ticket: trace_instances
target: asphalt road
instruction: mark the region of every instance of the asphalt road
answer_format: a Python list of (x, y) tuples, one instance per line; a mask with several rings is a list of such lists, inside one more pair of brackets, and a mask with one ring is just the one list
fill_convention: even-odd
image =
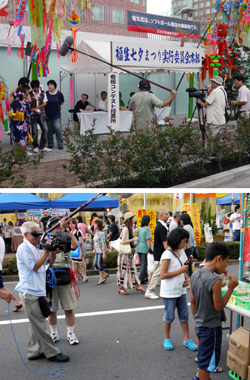
[[(164, 351), (162, 342), (164, 337), (162, 317), (164, 313), (161, 299), (156, 301), (145, 299), (144, 295), (130, 289), (130, 296), (120, 296), (117, 291), (116, 276), (112, 274), (105, 285), (96, 286), (97, 277), (90, 277), (88, 283), (80, 285), (81, 295), (75, 310), (76, 316), (75, 332), (80, 342), (79, 345), (70, 346), (66, 339), (66, 326), (62, 311), (59, 312), (58, 326), (63, 348), (70, 357), (70, 361), (61, 366), (68, 369), (67, 373), (60, 373), (60, 379), (91, 380), (117, 379), (122, 380), (165, 380), (174, 379), (191, 380), (196, 373), (195, 352), (190, 351), (182, 345), (183, 338), (181, 329), (177, 318), (172, 325), (172, 339), (175, 349), (171, 352)], [(0, 340), (1, 344), (0, 357), (0, 379), (9, 380), (50, 379), (50, 374), (38, 374), (30, 371), (25, 365), (26, 363), (33, 371), (44, 372), (51, 372), (57, 369), (57, 365), (44, 359), (30, 362), (26, 358), (26, 350), (29, 333), (29, 324), (23, 309), (17, 313), (10, 312), (13, 323), (14, 332), (19, 349), (24, 361), (19, 356), (9, 320), (7, 303), (0, 299)], [(220, 374), (212, 374), (210, 379), (224, 380), (229, 378), (226, 363), (226, 355), (228, 347), (228, 332), (224, 330), (223, 335), (222, 353), (220, 365), (225, 371)], [(229, 269), (229, 274), (238, 275), (238, 265), (231, 265)], [(193, 319), (190, 312), (190, 336), (194, 340)], [(12, 291), (17, 283), (5, 283), (7, 287)], [(249, 327), (250, 323), (247, 319), (244, 324)], [(10, 311), (15, 307), (11, 302)], [(159, 293), (159, 286), (155, 292)], [(236, 316), (234, 325), (236, 329)]]

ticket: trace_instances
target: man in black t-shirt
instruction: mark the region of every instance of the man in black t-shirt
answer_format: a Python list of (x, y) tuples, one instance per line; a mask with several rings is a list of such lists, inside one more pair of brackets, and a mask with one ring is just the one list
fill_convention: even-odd
[(44, 210), (42, 213), (43, 216), (40, 221), (41, 222), (42, 232), (45, 232), (46, 230), (46, 226), (48, 222), (51, 218), (51, 215), (50, 217), (47, 210)]
[(161, 266), (160, 261), (162, 253), (167, 249), (167, 239), (168, 229), (166, 223), (169, 217), (168, 213), (162, 209), (158, 211), (158, 219), (157, 224), (154, 231), (154, 261), (155, 269), (151, 279), (150, 283), (146, 289), (145, 298), (152, 299), (160, 299), (154, 292), (156, 287), (160, 280), (160, 274)]
[[(78, 101), (75, 106), (73, 116), (73, 120), (76, 122), (80, 121), (78, 119), (77, 113), (79, 113), (85, 110), (88, 105), (92, 106), (96, 111), (98, 110), (93, 104), (88, 101), (88, 95), (86, 94), (82, 94), (81, 100)], [(91, 110), (88, 111), (91, 112)]]
[(113, 243), (118, 239), (120, 235), (119, 228), (115, 222), (115, 216), (113, 215), (109, 215), (108, 218), (110, 224), (109, 229), (109, 234), (107, 235), (107, 239), (110, 239), (110, 247), (112, 250)]

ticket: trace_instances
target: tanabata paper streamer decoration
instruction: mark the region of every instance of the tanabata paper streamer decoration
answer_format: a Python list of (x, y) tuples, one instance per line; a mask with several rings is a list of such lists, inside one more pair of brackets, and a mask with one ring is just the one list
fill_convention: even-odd
[[(80, 16), (73, 11), (72, 11), (70, 16), (69, 18), (69, 22), (74, 25), (78, 24), (80, 20)], [(74, 42), (72, 47), (75, 49), (77, 48), (76, 43), (77, 37), (77, 33), (78, 29), (74, 28), (71, 28), (73, 39), (74, 37)], [(70, 58), (72, 62), (74, 62), (78, 61), (79, 58), (77, 52), (75, 51), (71, 51)]]
[(19, 35), (21, 43), (20, 47), (17, 50), (17, 55), (22, 59), (24, 59), (24, 48), (25, 36), (26, 35), (22, 34), (20, 35)]
[(73, 74), (70, 74), (69, 87), (69, 107), (72, 108), (73, 106)]
[(10, 20), (12, 21), (8, 21), (8, 23), (10, 26), (6, 40), (8, 41), (11, 30), (11, 28), (14, 24), (14, 21)]

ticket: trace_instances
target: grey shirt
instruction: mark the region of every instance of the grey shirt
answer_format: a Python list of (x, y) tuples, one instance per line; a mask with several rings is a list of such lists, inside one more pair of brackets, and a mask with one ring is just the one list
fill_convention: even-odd
[(195, 240), (194, 231), (191, 225), (188, 224), (183, 227), (189, 234), (189, 239), (188, 243), (187, 248), (188, 249), (194, 246), (195, 246)]
[(146, 91), (141, 91), (132, 96), (132, 97), (129, 103), (128, 109), (131, 111), (135, 110), (136, 120), (136, 124), (138, 129), (144, 129), (147, 127), (151, 127), (152, 125), (152, 119), (154, 116), (154, 107), (156, 107), (161, 108), (163, 103), (163, 102), (154, 95)]
[(213, 300), (212, 288), (215, 282), (221, 279), (219, 275), (212, 271), (204, 268), (203, 269), (199, 269), (195, 272), (193, 274), (191, 278), (191, 289), (195, 299), (196, 303), (194, 319), (196, 327), (202, 327), (213, 328), (220, 327), (222, 320), (221, 316), (221, 312), (216, 311), (214, 307)]
[(174, 230), (174, 229), (178, 227), (178, 223), (176, 221), (172, 220), (169, 227), (169, 233)]

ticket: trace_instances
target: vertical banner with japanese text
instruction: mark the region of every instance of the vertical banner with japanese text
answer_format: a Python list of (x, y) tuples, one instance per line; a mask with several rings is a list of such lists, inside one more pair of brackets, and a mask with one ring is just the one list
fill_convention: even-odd
[(190, 215), (193, 225), (194, 233), (197, 246), (198, 244), (199, 246), (201, 239), (201, 233), (200, 222), (199, 209), (199, 205), (196, 203), (189, 203), (185, 204), (182, 204), (181, 207), (181, 211), (188, 211), (186, 212)]
[(137, 212), (137, 227), (138, 229), (141, 225), (141, 222), (142, 216), (147, 214), (148, 215), (150, 216), (150, 222), (148, 226), (150, 228), (151, 232), (151, 245), (155, 244), (154, 243), (154, 230), (156, 226), (156, 210), (138, 209)]
[(119, 111), (119, 74), (117, 73), (108, 73), (108, 95), (107, 99), (108, 109), (108, 126), (115, 130), (119, 130), (120, 128)]
[[(247, 199), (247, 203), (244, 208), (246, 207), (246, 214), (245, 231), (245, 236), (244, 255), (244, 261), (250, 261), (250, 198), (248, 195)], [(242, 205), (241, 206), (242, 208)]]
[(182, 193), (174, 193), (173, 208), (173, 212), (175, 213), (177, 211), (181, 211), (181, 206), (184, 202), (184, 194)]

